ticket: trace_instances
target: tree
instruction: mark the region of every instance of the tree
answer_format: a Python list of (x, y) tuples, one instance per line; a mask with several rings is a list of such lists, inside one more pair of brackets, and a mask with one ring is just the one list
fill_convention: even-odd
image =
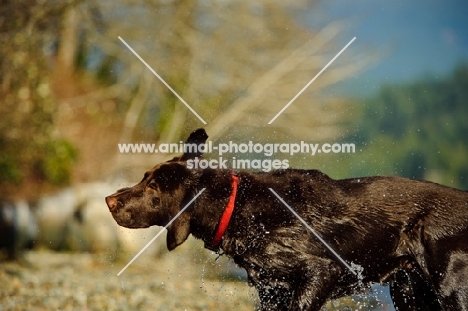
[[(305, 133), (314, 133), (313, 139), (323, 140), (335, 137), (342, 131), (341, 123), (346, 119), (346, 114), (340, 112), (346, 104), (341, 100), (329, 100), (320, 96), (320, 90), (351, 75), (368, 63), (369, 57), (351, 52), (337, 61), (270, 127), (263, 126), (342, 48), (334, 46), (333, 41), (338, 38), (342, 25), (338, 23), (330, 24), (317, 32), (298, 23), (294, 12), (307, 5), (314, 5), (303, 1), (295, 5), (265, 1), (250, 2), (246, 1), (229, 2), (180, 0), (159, 2), (131, 1), (112, 2), (104, 1), (95, 3), (93, 11), (99, 12), (99, 22), (91, 15), (81, 15), (85, 35), (82, 47), (87, 58), (97, 58), (91, 53), (99, 54), (108, 73), (113, 72), (111, 80), (116, 84), (105, 87), (110, 91), (119, 89), (124, 96), (118, 97), (118, 112), (123, 113), (123, 126), (119, 141), (124, 142), (148, 140), (155, 142), (178, 142), (194, 129), (204, 125), (116, 38), (121, 37), (207, 122), (207, 131), (212, 139), (219, 139), (229, 132), (234, 137), (245, 136), (253, 132), (260, 133), (259, 128), (270, 139), (304, 138)], [(135, 156), (131, 162), (127, 156), (117, 167), (134, 163), (144, 163), (148, 158)], [(151, 157), (152, 163), (158, 161)]]
[(24, 197), (37, 195), (44, 188), (66, 184), (70, 180), (73, 163), (77, 155), (76, 151), (68, 141), (60, 137), (56, 131), (55, 113), (57, 108), (52, 92), (49, 69), (46, 56), (43, 52), (50, 35), (57, 26), (64, 11), (71, 2), (65, 1), (59, 3), (51, 2), (44, 6), (34, 1), (22, 0), (24, 1), (8, 1), (0, 6), (0, 14), (3, 18), (0, 23), (0, 95), (1, 100), (0, 111), (2, 118), (0, 125), (0, 182), (3, 197), (20, 195)]
[(362, 155), (366, 164), (365, 171), (369, 174), (392, 174), (421, 179), (427, 179), (458, 187), (468, 188), (468, 164), (466, 160), (468, 153), (468, 123), (466, 122), (468, 93), (468, 68), (467, 64), (460, 64), (449, 76), (437, 80), (433, 79), (421, 79), (412, 83), (397, 85), (385, 85), (377, 97), (367, 100), (364, 105), (365, 109), (361, 129), (356, 136), (362, 143)]
[[(39, 6), (24, 0), (2, 8), (5, 16), (13, 16), (21, 22), (2, 24), (2, 43), (11, 42), (16, 35), (16, 46), (3, 50), (3, 59), (16, 59), (11, 55), (28, 55), (16, 68), (6, 60), (2, 62), (4, 92), (9, 94), (10, 102), (2, 109), (22, 120), (3, 125), (0, 132), (5, 142), (0, 148), (5, 151), (2, 161), (4, 182), (22, 184), (28, 174), (35, 177), (29, 180), (42, 180), (57, 184), (69, 180), (72, 164), (78, 153), (63, 138), (72, 143), (80, 153), (74, 176), (76, 181), (89, 181), (126, 167), (151, 165), (169, 156), (141, 156), (123, 157), (118, 154), (117, 142), (178, 142), (194, 129), (204, 125), (118, 40), (119, 36), (131, 45), (152, 68), (206, 120), (208, 133), (212, 139), (244, 137), (253, 133), (270, 140), (298, 138), (324, 140), (339, 136), (348, 117), (342, 111), (346, 101), (320, 97), (320, 90), (347, 77), (367, 64), (368, 58), (350, 51), (341, 57), (316, 80), (273, 125), (266, 127), (267, 122), (342, 48), (333, 44), (343, 26), (335, 22), (317, 32), (297, 22), (297, 12), (314, 2), (301, 1), (293, 5), (280, 2), (263, 1), (252, 3), (245, 1), (232, 2), (179, 0), (175, 1), (68, 1), (62, 2), (46, 1)], [(46, 156), (50, 161), (40, 160), (46, 142), (60, 145), (52, 148), (49, 154), (62, 155), (62, 161), (56, 161), (52, 155)], [(23, 138), (12, 140), (10, 131), (20, 131)], [(11, 158), (23, 149), (24, 160)], [(23, 89), (20, 82), (8, 81), (25, 81), (32, 86)], [(16, 100), (12, 94), (19, 94), (28, 100)], [(40, 81), (26, 73), (35, 72)], [(49, 176), (55, 164), (55, 177)], [(20, 114), (20, 109), (27, 109), (27, 114)]]

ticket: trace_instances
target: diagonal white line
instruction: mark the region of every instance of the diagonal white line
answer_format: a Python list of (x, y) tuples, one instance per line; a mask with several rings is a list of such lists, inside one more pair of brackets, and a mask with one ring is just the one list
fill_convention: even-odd
[(297, 212), (292, 209), (272, 188), (268, 188), (297, 218), (303, 223), (305, 227), (311, 231), (315, 236), (332, 254), (336, 256), (336, 258), (342, 262), (344, 266), (350, 270), (354, 275), (357, 275), (356, 271), (343, 259), (334, 251), (332, 247), (327, 244), (315, 230), (311, 227), (301, 218)]
[(203, 188), (192, 199), (191, 201), (187, 203), (185, 207), (182, 208), (166, 226), (158, 232), (156, 236), (151, 240), (141, 249), (139, 253), (134, 256), (130, 262), (116, 275), (119, 276), (144, 252), (164, 231), (166, 229), (185, 211), (185, 209), (189, 207), (195, 200), (198, 196), (202, 194), (202, 192), (207, 188)]
[(302, 88), (298, 94), (293, 98), (278, 112), (276, 116), (269, 121), (268, 124), (270, 124), (281, 114), (301, 95), (316, 79), (318, 77), (343, 53), (356, 38), (357, 37), (354, 37), (333, 59), (311, 80)]
[(184, 99), (173, 89), (166, 83), (164, 79), (155, 72), (139, 55), (139, 54), (134, 51), (120, 36), (118, 37), (131, 52), (149, 69), (169, 90), (199, 119), (202, 123), (206, 125), (207, 124), (196, 112), (193, 108), (188, 105)]

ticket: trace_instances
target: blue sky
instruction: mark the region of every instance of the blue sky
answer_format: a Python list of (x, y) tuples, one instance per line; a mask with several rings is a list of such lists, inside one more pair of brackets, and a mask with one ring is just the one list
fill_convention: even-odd
[(389, 1), (357, 0), (353, 1), (341, 0), (326, 1), (322, 0), (318, 5), (314, 5), (307, 15), (307, 22), (314, 27), (319, 27), (325, 23), (339, 19), (350, 21), (352, 26), (346, 29), (342, 34), (343, 45), (356, 35), (357, 39), (353, 44), (354, 48), (362, 49), (369, 48), (386, 54), (376, 65), (359, 74), (354, 78), (343, 83), (339, 86), (340, 92), (345, 92), (370, 95), (384, 82), (407, 82), (422, 77), (431, 77), (436, 79), (449, 73), (458, 62), (468, 62), (468, 1), (456, 0), (434, 1), (436, 0)]

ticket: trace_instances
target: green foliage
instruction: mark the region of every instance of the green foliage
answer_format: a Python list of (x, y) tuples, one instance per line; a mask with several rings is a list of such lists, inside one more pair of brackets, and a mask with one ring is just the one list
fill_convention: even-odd
[[(114, 56), (105, 56), (102, 62), (96, 72), (96, 78), (100, 83), (109, 85), (118, 82), (116, 81), (115, 68), (118, 61)], [(84, 53), (84, 49), (80, 49), (80, 53)]]
[[(34, 137), (28, 140), (21, 138), (16, 140), (4, 141), (0, 146), (0, 184), (3, 186), (10, 186), (5, 189), (20, 188), (34, 183), (39, 182), (44, 186), (48, 184), (55, 186), (65, 185), (69, 183), (73, 172), (73, 168), (78, 156), (76, 148), (69, 142), (63, 139), (54, 139), (48, 136), (43, 141)], [(10, 195), (9, 191), (4, 191), (4, 195)]]
[(3, 153), (1, 154), (0, 155), (0, 183), (5, 182), (9, 182), (13, 184), (19, 184), (21, 180), (21, 173), (20, 169), (15, 162), (12, 156), (8, 154)]
[(69, 183), (73, 168), (73, 165), (77, 158), (77, 151), (67, 140), (50, 140), (44, 146), (44, 152), (38, 158), (36, 164), (37, 172), (42, 179), (54, 185), (61, 185)]
[(385, 85), (377, 97), (365, 101), (362, 125), (356, 136), (355, 141), (362, 143), (361, 161), (366, 165), (357, 167), (361, 173), (364, 169), (365, 174), (389, 174), (421, 179), (431, 179), (435, 181), (454, 186), (468, 188), (468, 124), (467, 120), (468, 112), (468, 65), (459, 65), (450, 76), (439, 80), (422, 80), (414, 83), (402, 85)]
[[(4, 23), (0, 24), (0, 86), (0, 97), (3, 101), (0, 105), (0, 114), (2, 118), (0, 125), (0, 185), (3, 189), (2, 197), (18, 195), (38, 195), (40, 188), (45, 188), (51, 185), (59, 185), (67, 183), (71, 177), (73, 164), (77, 157), (75, 149), (67, 142), (56, 136), (57, 128), (55, 121), (58, 106), (53, 95), (50, 79), (50, 70), (47, 65), (48, 61), (43, 51), (46, 44), (47, 33), (54, 33), (63, 8), (62, 5), (42, 7), (43, 5), (28, 1), (11, 2), (3, 8), (5, 15), (11, 17)], [(28, 194), (26, 189), (33, 189)]]

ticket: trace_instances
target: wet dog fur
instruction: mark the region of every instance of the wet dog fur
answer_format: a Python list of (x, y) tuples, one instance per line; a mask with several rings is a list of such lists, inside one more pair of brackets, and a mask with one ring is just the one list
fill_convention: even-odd
[[(468, 310), (468, 193), (434, 183), (395, 177), (369, 177), (335, 180), (317, 170), (284, 169), (267, 173), (243, 171), (237, 172), (239, 180), (234, 212), (218, 250), (230, 257), (247, 271), (249, 283), (257, 289), (262, 310), (319, 310), (328, 300), (355, 293), (372, 283), (390, 284), (393, 302), (398, 310)], [(167, 248), (172, 250), (184, 242), (190, 234), (204, 241), (208, 248), (231, 193), (231, 171), (222, 169), (187, 169), (186, 161), (202, 155), (194, 151), (157, 165), (145, 173), (142, 181), (130, 188), (121, 189), (105, 199), (116, 223), (127, 228), (143, 228), (153, 226), (164, 226), (202, 189), (206, 189), (167, 229)], [(268, 189), (273, 188), (347, 263), (352, 263), (364, 269), (358, 278), (346, 268), (324, 246)], [(202, 128), (191, 133), (187, 143), (203, 144), (208, 136)]]

